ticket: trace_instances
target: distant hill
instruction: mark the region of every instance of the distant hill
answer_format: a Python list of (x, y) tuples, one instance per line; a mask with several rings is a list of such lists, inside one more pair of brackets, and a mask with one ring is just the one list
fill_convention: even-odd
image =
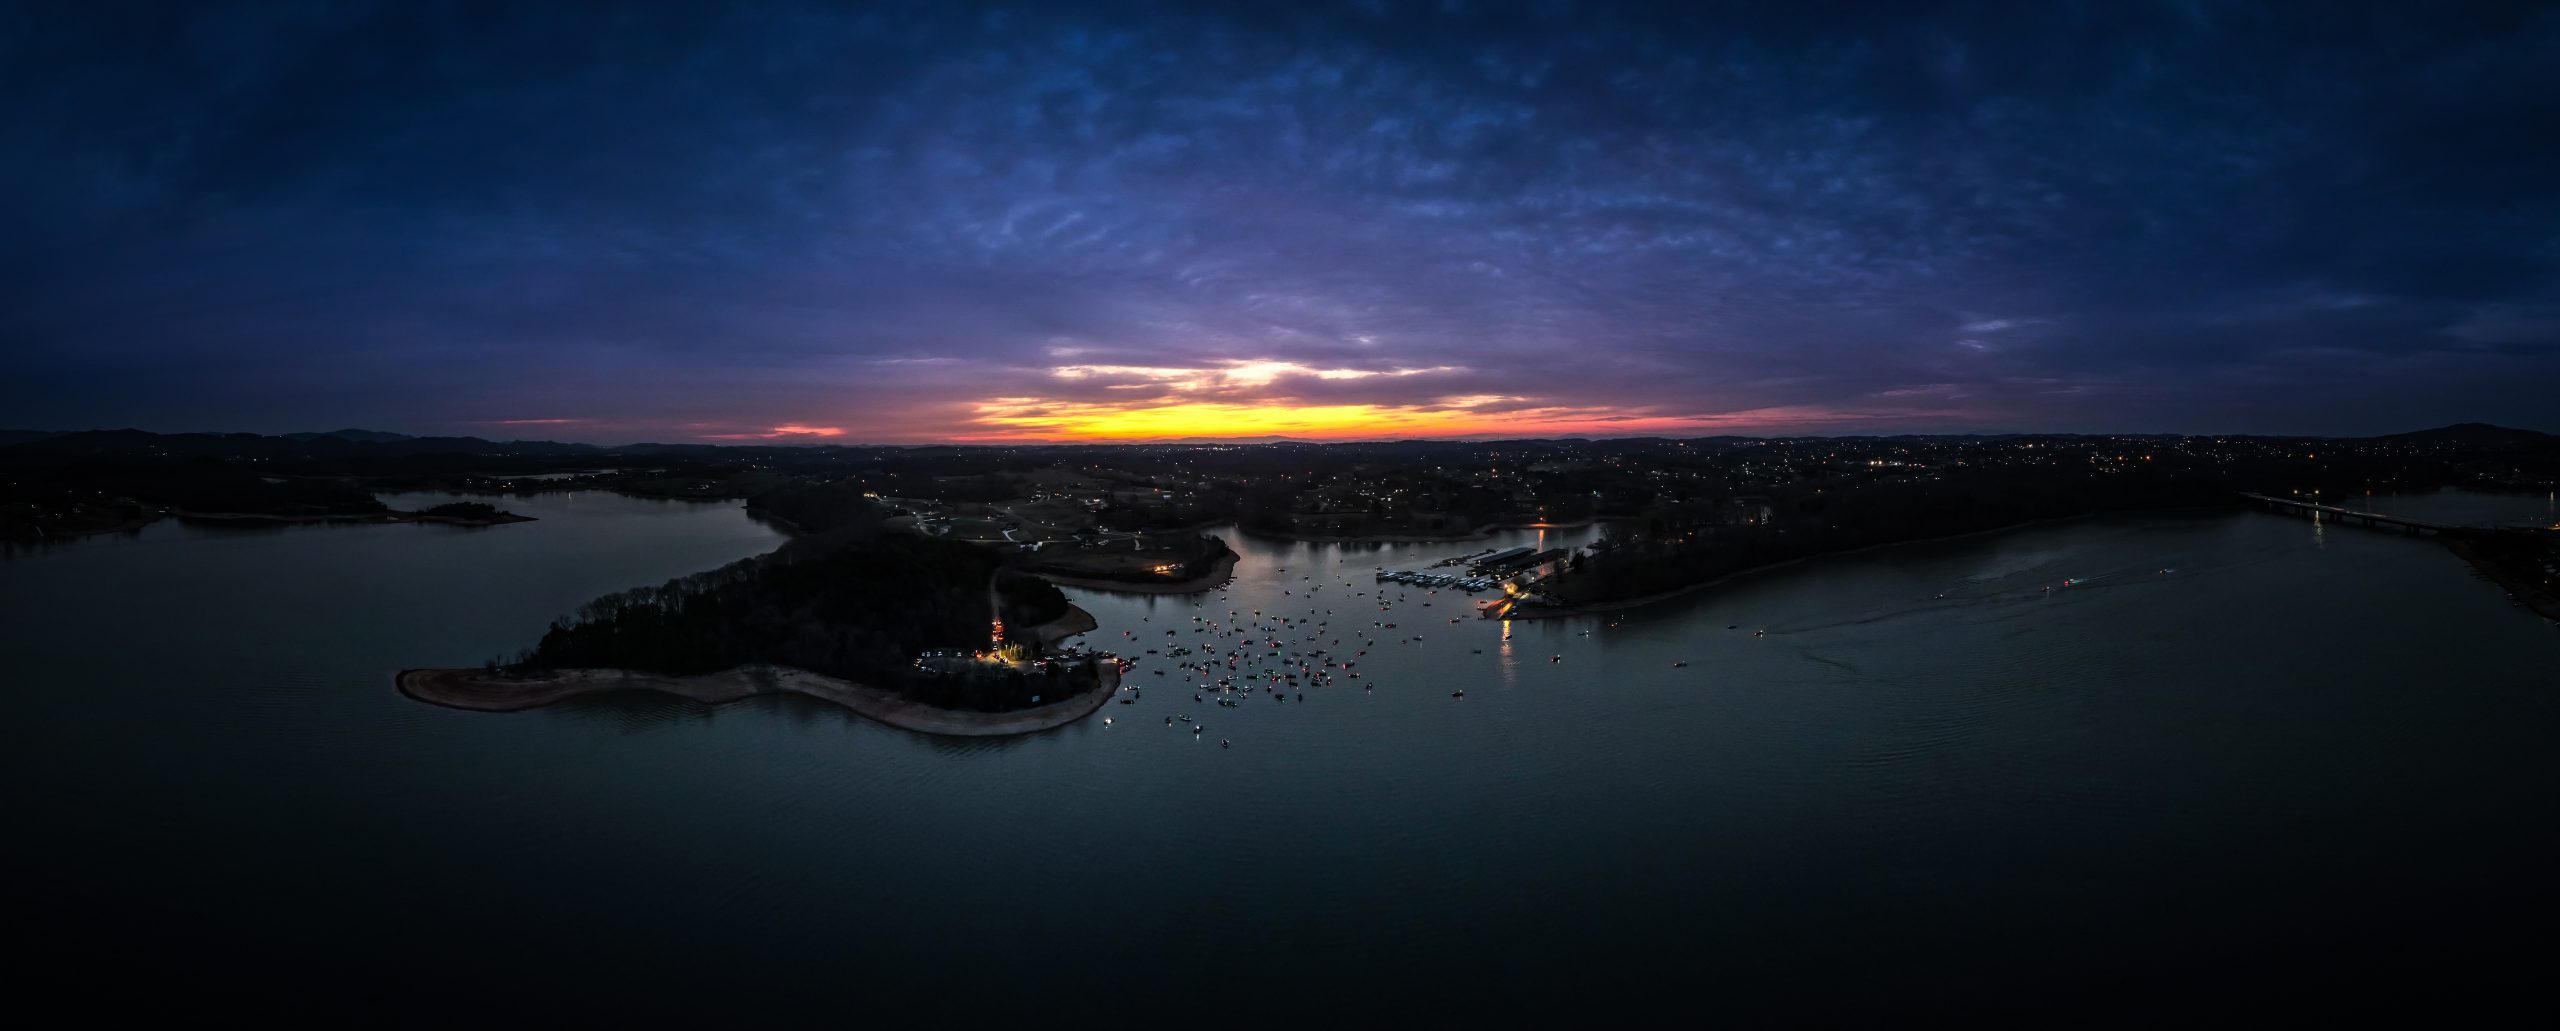
[(593, 445), (526, 441), (496, 442), (474, 437), (415, 437), (375, 431), (339, 431), (330, 433), (269, 436), (246, 433), (192, 433), (160, 434), (131, 428), (47, 434), (12, 441), (0, 438), (0, 462), (41, 463), (87, 460), (132, 460), (200, 457), (273, 460), (367, 456), (587, 455), (605, 451)]
[(2538, 431), (2497, 426), (2483, 423), (2462, 423), (2437, 428), (2390, 435), (2377, 439), (2426, 443), (2455, 444), (2473, 446), (2548, 446), (2560, 443), (2560, 436)]
[(307, 442), (322, 437), (334, 437), (350, 441), (373, 443), (393, 442), (415, 439), (414, 436), (390, 432), (349, 428), (331, 431), (290, 433), (281, 435), (287, 439)]

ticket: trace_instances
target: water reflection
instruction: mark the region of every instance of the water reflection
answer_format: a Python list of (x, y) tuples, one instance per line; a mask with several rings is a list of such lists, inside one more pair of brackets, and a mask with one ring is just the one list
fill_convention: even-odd
[[(19, 691), (9, 781), (30, 786), (12, 812), (26, 878), (64, 901), (29, 926), (178, 926), (225, 942), (190, 961), (230, 975), (370, 976), (452, 961), (649, 995), (697, 981), (841, 997), (847, 969), (920, 998), (1126, 999), (1111, 984), (1180, 985), (1183, 1002), (1230, 1014), (1311, 984), (1352, 998), (1418, 991), (1638, 991), (1715, 971), (1722, 991), (1817, 999), (1851, 969), (1966, 998), (2235, 968), (2357, 941), (2504, 941), (2559, 916), (2541, 895), (2502, 895), (2466, 912), (2428, 885), (2532, 883), (2555, 845), (2551, 807), (2560, 639), (2431, 541), (2248, 514), (2065, 524), (1809, 562), (1615, 617), (1447, 623), (1456, 595), (1393, 589), (1380, 613), (1374, 572), (1515, 543), (1567, 547), (1591, 531), (1557, 529), (1434, 546), (1322, 545), (1230, 536), (1246, 558), (1227, 590), (1182, 597), (1076, 591), (1109, 647), (1126, 631), (1205, 642), (1191, 616), (1319, 611), (1370, 676), (1232, 710), (1162, 687), (1096, 721), (1016, 740), (923, 738), (792, 696), (713, 706), (638, 694), (504, 716), (424, 707), (387, 686), (398, 666), (465, 663), (527, 645), (550, 617), (598, 594), (718, 566), (777, 540), (734, 508), (626, 505), (592, 494), (533, 503), (543, 521), (462, 536), (389, 525), (241, 536), (159, 525), (133, 539), (22, 556), (0, 592), (0, 659)], [(1211, 724), (1199, 737), (1163, 723), (1178, 714)]]

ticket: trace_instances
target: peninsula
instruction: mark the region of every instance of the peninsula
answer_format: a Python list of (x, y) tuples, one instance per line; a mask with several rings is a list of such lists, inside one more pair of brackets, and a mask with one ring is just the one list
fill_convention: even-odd
[[(484, 712), (510, 712), (542, 707), (582, 697), (634, 691), (662, 693), (713, 706), (764, 695), (792, 693), (835, 704), (876, 722), (919, 733), (965, 737), (1001, 736), (1033, 733), (1069, 724), (1092, 714), (1118, 693), (1120, 670), (1116, 663), (1099, 663), (1092, 684), (1063, 698), (1037, 699), (1023, 708), (995, 711), (956, 709), (924, 703), (906, 692), (870, 686), (801, 669), (770, 664), (752, 664), (707, 674), (669, 675), (610, 668), (458, 668), (405, 670), (396, 676), (396, 687), (411, 698), (445, 707)], [(1071, 605), (1066, 614), (1033, 630), (1045, 649), (1095, 627), (1092, 615)]]
[(1097, 590), (1169, 594), (1193, 593), (1213, 589), (1229, 581), (1239, 557), (1220, 537), (1208, 536), (1159, 535), (1143, 537), (1133, 536), (1125, 548), (1106, 543), (1046, 547), (1023, 558), (1023, 568), (1057, 584)]
[(866, 528), (858, 522), (796, 539), (773, 553), (679, 580), (599, 598), (549, 628), (538, 644), (507, 664), (493, 660), (477, 668), (413, 669), (397, 675), (399, 690), (423, 702), (476, 711), (515, 711), (601, 693), (650, 690), (714, 705), (767, 694), (794, 693), (830, 702), (885, 724), (926, 733), (979, 736), (1036, 732), (1080, 719), (1109, 701), (1120, 681), (1116, 658), (1064, 648), (1065, 640), (1094, 628), (1093, 616), (1070, 604), (1056, 586), (1007, 566), (1003, 557), (982, 547)]

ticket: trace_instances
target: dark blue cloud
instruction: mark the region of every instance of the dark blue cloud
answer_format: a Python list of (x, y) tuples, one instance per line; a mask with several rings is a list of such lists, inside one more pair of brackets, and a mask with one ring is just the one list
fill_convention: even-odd
[[(1872, 429), (1998, 428), (2376, 431), (2471, 418), (2559, 429), (2560, 15), (2534, 5), (1907, 4), (1850, 15), (1796, 5), (1659, 13), (1602, 5), (464, 5), (19, 6), (0, 22), (0, 222), (0, 423), (288, 429), (345, 423), (487, 431), (500, 419), (574, 418), (559, 435), (668, 437), (803, 422), (891, 440), (966, 434), (986, 398), (1117, 404), (1202, 397), (1178, 372), (1282, 361), (1310, 370), (1218, 386), (1228, 399), (1623, 414)], [(1070, 365), (1157, 371), (1061, 376)]]

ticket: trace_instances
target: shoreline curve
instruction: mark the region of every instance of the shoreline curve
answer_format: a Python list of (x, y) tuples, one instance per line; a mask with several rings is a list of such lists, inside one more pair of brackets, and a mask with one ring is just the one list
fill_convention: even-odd
[(876, 722), (919, 733), (963, 737), (990, 737), (1034, 733), (1069, 724), (1092, 714), (1116, 695), (1120, 680), (1115, 666), (1102, 664), (1098, 686), (1055, 703), (1003, 713), (944, 709), (920, 703), (894, 692), (785, 666), (756, 663), (717, 673), (686, 676), (669, 676), (609, 668), (562, 669), (534, 677), (508, 677), (477, 668), (421, 668), (401, 671), (394, 680), (400, 691), (413, 699), (448, 708), (481, 712), (513, 712), (543, 707), (579, 697), (628, 691), (652, 691), (715, 706), (753, 697), (791, 692), (838, 705)]
[(1743, 578), (1815, 561), (1913, 545), (1939, 543), (2007, 533), (2044, 525), (2118, 516), (2203, 515), (2236, 511), (2227, 506), (2189, 506), (2172, 508), (2141, 510), (2104, 510), (2035, 519), (1978, 530), (1884, 542), (1840, 550), (1815, 553), (1744, 568), (1707, 580), (1647, 595), (1564, 606), (1524, 608), (1518, 606), (1501, 617), (1492, 616), (1489, 609), (1484, 618), (1511, 619), (1569, 618), (1618, 612), (1672, 600)]
[(2560, 625), (2560, 600), (2544, 590), (2520, 572), (2480, 552), (2466, 541), (2457, 537), (2443, 537), (2442, 543), (2483, 577), (2506, 592), (2509, 598), (2534, 614)]
[(1342, 544), (1415, 544), (1460, 543), (1490, 539), (1497, 532), (1529, 529), (1544, 530), (1582, 529), (1604, 521), (1607, 517), (1594, 516), (1579, 520), (1564, 522), (1498, 522), (1484, 524), (1467, 533), (1436, 535), (1382, 534), (1347, 536), (1307, 535), (1290, 532), (1251, 529), (1238, 525), (1239, 532), (1254, 536), (1305, 543)]
[(1101, 591), (1146, 594), (1183, 594), (1204, 592), (1224, 585), (1233, 579), (1233, 571), (1241, 556), (1231, 548), (1200, 576), (1172, 583), (1141, 583), (1082, 577), (1031, 570), (1032, 573), (1059, 586)]

